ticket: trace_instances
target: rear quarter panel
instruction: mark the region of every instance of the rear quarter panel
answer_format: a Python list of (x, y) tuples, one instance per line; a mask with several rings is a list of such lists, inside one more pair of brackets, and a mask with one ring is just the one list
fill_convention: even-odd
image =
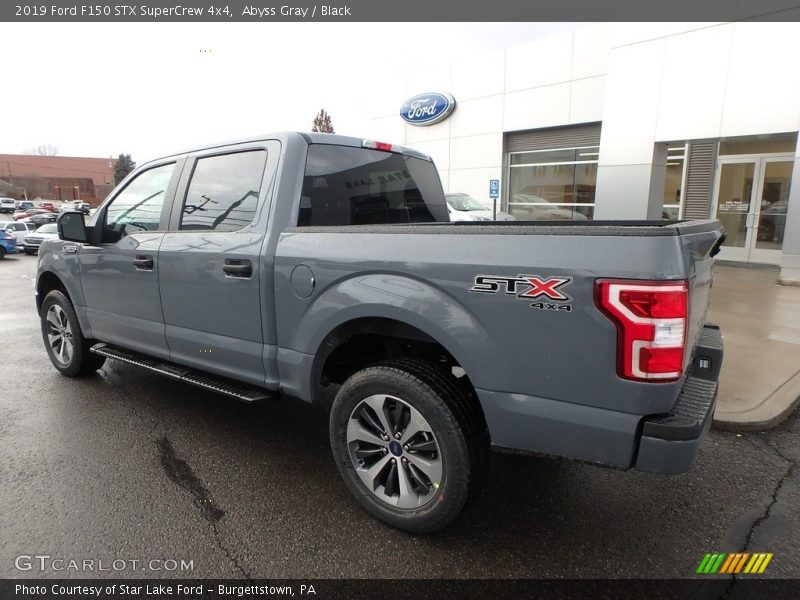
[[(282, 233), (276, 252), (275, 283), (279, 347), (314, 356), (326, 335), (341, 323), (360, 316), (392, 317), (414, 325), (444, 345), (466, 370), (474, 385), (480, 389), (528, 395), (642, 415), (669, 411), (680, 383), (641, 384), (620, 379), (616, 374), (616, 328), (595, 306), (594, 283), (597, 278), (684, 279), (688, 275), (679, 236), (634, 237), (551, 235), (467, 235), (456, 233), (397, 233), (307, 232), (296, 229)], [(531, 309), (531, 301), (503, 293), (483, 294), (470, 291), (477, 275), (567, 277), (573, 280), (561, 289), (572, 297), (571, 312)], [(301, 263), (311, 268), (315, 278), (315, 292), (304, 300), (293, 293), (290, 280), (292, 270)]]

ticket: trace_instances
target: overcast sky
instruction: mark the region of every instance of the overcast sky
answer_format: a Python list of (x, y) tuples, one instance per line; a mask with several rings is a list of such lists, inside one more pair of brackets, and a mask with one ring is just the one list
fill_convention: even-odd
[(19, 153), (35, 146), (51, 144), (64, 156), (113, 156), (129, 152), (138, 163), (196, 145), (281, 130), (310, 130), (315, 114), (323, 107), (330, 113), (337, 133), (363, 135), (367, 128), (370, 95), (380, 95), (386, 80), (404, 77), (404, 71), (417, 65), (460, 61), (480, 53), (574, 28), (576, 24), (555, 23), (469, 24), (329, 24), (325, 23), (91, 24), (2, 24), (0, 30), (4, 48), (15, 50), (5, 53), (3, 106), (4, 124), (0, 138), (0, 153)]

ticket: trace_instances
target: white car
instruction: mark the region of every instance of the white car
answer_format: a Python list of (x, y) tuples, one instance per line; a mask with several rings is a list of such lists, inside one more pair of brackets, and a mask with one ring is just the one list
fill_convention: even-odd
[(4, 198), (0, 198), (0, 213), (9, 213), (13, 214), (16, 209), (16, 201), (12, 198), (8, 198), (2, 197)]
[(464, 221), (512, 221), (516, 219), (513, 216), (503, 211), (497, 211), (496, 218), (493, 218), (493, 210), (467, 194), (461, 193), (450, 193), (445, 195), (451, 222)]
[(549, 201), (541, 196), (525, 193), (517, 193), (512, 196), (511, 201), (514, 205), (514, 212), (524, 220), (571, 220), (580, 221), (587, 220), (587, 216), (570, 205), (561, 205)]
[(32, 223), (27, 223), (16, 221), (4, 221), (0, 223), (0, 230), (5, 231), (15, 236), (17, 240), (18, 247), (21, 247), (24, 239), (27, 234), (35, 230), (36, 226)]
[(25, 254), (32, 254), (37, 253), (40, 245), (43, 242), (50, 239), (58, 239), (59, 237), (56, 223), (48, 223), (41, 226), (33, 232), (26, 234), (23, 240), (22, 247)]

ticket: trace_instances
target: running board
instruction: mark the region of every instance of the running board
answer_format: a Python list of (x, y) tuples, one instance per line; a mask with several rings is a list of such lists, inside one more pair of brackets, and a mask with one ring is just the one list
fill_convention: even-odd
[(97, 343), (89, 349), (93, 353), (113, 359), (136, 365), (181, 381), (243, 401), (252, 402), (275, 398), (274, 394), (265, 389), (232, 380), (227, 378), (153, 358), (149, 356), (103, 343)]

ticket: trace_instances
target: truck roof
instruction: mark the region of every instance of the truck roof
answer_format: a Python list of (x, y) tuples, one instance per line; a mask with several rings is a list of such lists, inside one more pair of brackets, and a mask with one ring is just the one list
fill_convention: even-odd
[[(276, 140), (284, 142), (304, 140), (308, 144), (321, 144), (357, 147), (363, 147), (363, 142), (369, 138), (364, 138), (325, 133), (292, 131), (283, 131), (218, 142), (190, 148), (150, 160), (144, 164), (186, 154), (215, 148), (255, 142), (263, 140)], [(430, 156), (417, 150), (392, 143), (390, 151), (431, 161)]]

